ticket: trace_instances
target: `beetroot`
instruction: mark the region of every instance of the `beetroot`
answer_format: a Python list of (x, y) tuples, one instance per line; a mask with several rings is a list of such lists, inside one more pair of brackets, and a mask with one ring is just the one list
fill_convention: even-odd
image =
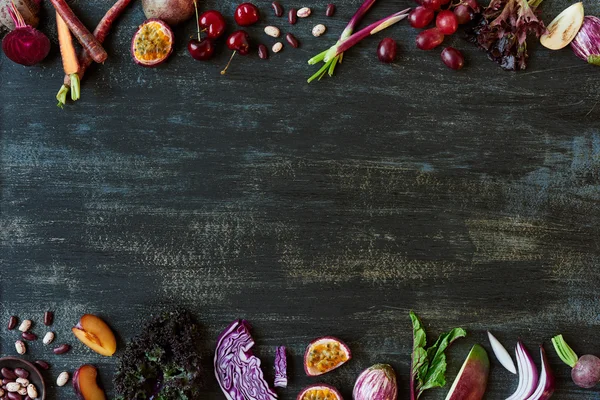
[(39, 22), (40, 2), (42, 0), (0, 0), (0, 32), (6, 30), (11, 31), (15, 29), (15, 24), (8, 11), (8, 7), (14, 2), (15, 5), (19, 12), (22, 16), (26, 24), (36, 28)]
[(7, 57), (16, 63), (27, 66), (32, 66), (42, 61), (48, 54), (50, 50), (50, 41), (43, 33), (26, 24), (22, 16), (16, 7), (12, 2), (6, 9), (13, 20), (15, 29), (6, 35), (2, 42), (2, 48)]

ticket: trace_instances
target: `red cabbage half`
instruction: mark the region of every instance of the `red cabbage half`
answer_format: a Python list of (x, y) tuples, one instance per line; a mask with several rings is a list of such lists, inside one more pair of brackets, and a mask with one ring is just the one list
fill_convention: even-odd
[(279, 387), (286, 388), (288, 383), (287, 374), (287, 369), (286, 346), (277, 347), (275, 361), (275, 373), (274, 386)]
[(215, 375), (223, 392), (228, 400), (276, 400), (277, 396), (267, 383), (260, 367), (261, 363), (260, 359), (253, 355), (251, 349), (255, 343), (250, 334), (251, 325), (246, 320), (236, 320), (227, 327), (218, 338), (214, 361)]

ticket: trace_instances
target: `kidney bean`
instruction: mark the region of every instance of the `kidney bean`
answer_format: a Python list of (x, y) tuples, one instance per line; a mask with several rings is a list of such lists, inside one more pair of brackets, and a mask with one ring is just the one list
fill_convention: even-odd
[(289, 23), (293, 25), (296, 24), (297, 20), (297, 12), (295, 8), (291, 8), (289, 11), (288, 15), (288, 19)]
[(48, 326), (52, 325), (54, 317), (54, 313), (51, 311), (46, 311), (44, 314), (44, 323), (47, 327)]
[(40, 360), (36, 360), (34, 363), (41, 368), (45, 370), (47, 370), (51, 367), (50, 366), (46, 361)]
[(275, 1), (272, 3), (272, 7), (274, 12), (277, 17), (281, 17), (282, 16), (284, 11), (282, 6), (281, 5), (278, 1)]
[(37, 335), (33, 334), (35, 333), (27, 332), (23, 332), (22, 335), (23, 339), (30, 341), (34, 341), (37, 340)]
[(71, 349), (71, 346), (67, 344), (63, 344), (53, 349), (54, 354), (58, 354), (57, 355), (66, 353), (67, 352)]
[(258, 48), (258, 52), (259, 58), (264, 59), (268, 59), (268, 55), (269, 56), (267, 47), (263, 44), (260, 44)]
[(9, 319), (8, 324), (7, 326), (8, 330), (12, 330), (16, 328), (18, 322), (18, 318), (15, 316), (11, 316)]
[(11, 400), (22, 400), (22, 396), (18, 393), (14, 392), (9, 392), (8, 395), (8, 399)]
[(2, 368), (0, 371), (0, 372), (4, 378), (6, 378), (7, 379), (3, 381), (6, 382), (6, 380), (14, 381), (17, 377), (17, 375), (10, 369), (6, 368)]
[(297, 48), (301, 45), (299, 43), (298, 41), (295, 37), (295, 36), (290, 33), (287, 33), (286, 35), (286, 39), (287, 41), (292, 47)]
[(15, 375), (21, 378), (27, 379), (29, 376), (29, 372), (26, 370), (22, 368), (16, 368), (14, 371)]
[(326, 11), (326, 16), (329, 17), (333, 17), (334, 13), (335, 15), (336, 8), (335, 4), (328, 4)]

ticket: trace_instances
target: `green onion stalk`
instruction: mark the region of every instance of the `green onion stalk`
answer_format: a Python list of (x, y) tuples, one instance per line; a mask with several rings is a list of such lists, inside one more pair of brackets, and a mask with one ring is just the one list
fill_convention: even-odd
[[(355, 28), (375, 2), (377, 0), (365, 0), (363, 3), (355, 13), (341, 34), (337, 44), (350, 37), (353, 33)], [(331, 77), (338, 62), (341, 63), (343, 59), (343, 54), (338, 55), (335, 59), (325, 62), (324, 66), (316, 73), (312, 77), (308, 79), (308, 83), (312, 82), (316, 78), (320, 79), (328, 72)], [(329, 49), (327, 49), (309, 60), (308, 63), (312, 65), (322, 62)]]

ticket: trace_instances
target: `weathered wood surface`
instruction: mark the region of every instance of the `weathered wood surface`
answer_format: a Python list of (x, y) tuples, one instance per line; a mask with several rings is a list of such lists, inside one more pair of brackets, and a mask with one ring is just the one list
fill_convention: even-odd
[[(407, 398), (411, 335), (408, 309), (416, 309), (433, 335), (454, 326), (466, 327), (471, 335), (450, 350), (449, 380), (453, 379), (472, 343), (487, 343), (484, 332), (491, 328), (508, 347), (521, 337), (531, 349), (562, 331), (579, 352), (599, 353), (600, 134), (599, 69), (582, 63), (567, 50), (552, 53), (536, 46), (527, 72), (505, 73), (457, 36), (447, 41), (466, 52), (469, 66), (454, 73), (441, 64), (438, 51), (424, 52), (412, 48), (415, 32), (404, 23), (388, 32), (400, 42), (401, 56), (396, 66), (382, 66), (375, 57), (376, 39), (369, 39), (348, 53), (335, 78), (309, 85), (304, 81), (314, 70), (304, 62), (334, 40), (360, 1), (339, 0), (336, 19), (322, 17), (325, 1), (314, 4), (315, 16), (292, 27), (272, 16), (267, 0), (259, 2), (267, 21), (295, 33), (304, 45), (298, 50), (288, 49), (265, 62), (254, 56), (237, 58), (226, 77), (218, 75), (229, 54), (223, 50), (213, 63), (198, 63), (188, 58), (184, 44), (194, 29), (191, 23), (179, 29), (176, 55), (159, 69), (144, 69), (131, 63), (128, 44), (136, 25), (144, 19), (139, 3), (129, 9), (106, 43), (111, 58), (85, 76), (81, 101), (60, 111), (53, 100), (62, 80), (51, 13), (46, 4), (45, 26), (55, 44), (49, 61), (39, 68), (25, 69), (0, 56), (0, 276), (1, 321), (14, 313), (39, 319), (45, 309), (55, 309), (58, 341), (74, 344), (73, 352), (58, 358), (36, 342), (27, 356), (52, 361), (51, 382), (59, 371), (90, 361), (100, 367), (102, 381), (111, 395), (116, 359), (101, 358), (78, 344), (67, 329), (85, 312), (100, 313), (116, 329), (122, 342), (136, 334), (150, 314), (174, 303), (193, 309), (206, 329), (205, 347), (209, 358), (217, 334), (233, 319), (243, 317), (253, 322), (258, 351), (270, 376), (275, 345), (288, 345), (294, 353), (292, 386), (281, 393), (283, 399), (293, 399), (301, 386), (320, 380), (339, 386), (348, 399), (357, 373), (375, 362), (391, 362), (399, 373), (401, 398)], [(329, 333), (349, 341), (356, 357), (349, 365), (320, 379), (307, 379), (302, 372), (301, 355), (308, 340)], [(553, 351), (549, 351), (559, 381), (555, 399), (598, 399), (599, 390), (577, 390)], [(502, 399), (512, 392), (517, 380), (494, 363), (487, 399)], [(107, 8), (106, 0), (72, 3), (87, 24), (93, 26)], [(368, 17), (370, 21), (412, 4), (395, 0), (381, 0)], [(565, 1), (545, 0), (542, 10), (547, 20), (569, 4)], [(13, 354), (14, 334), (1, 331), (2, 354)], [(74, 399), (71, 388), (50, 388), (50, 399)], [(207, 1), (202, 8), (218, 8), (230, 16), (235, 3)], [(310, 28), (321, 21), (330, 29), (321, 39), (311, 38)], [(206, 398), (223, 399), (211, 374)], [(587, 13), (600, 14), (596, 0), (585, 0)], [(423, 399), (444, 399), (445, 390), (432, 390)], [(267, 42), (259, 26), (251, 29), (253, 36)], [(306, 4), (283, 2), (286, 7)]]

